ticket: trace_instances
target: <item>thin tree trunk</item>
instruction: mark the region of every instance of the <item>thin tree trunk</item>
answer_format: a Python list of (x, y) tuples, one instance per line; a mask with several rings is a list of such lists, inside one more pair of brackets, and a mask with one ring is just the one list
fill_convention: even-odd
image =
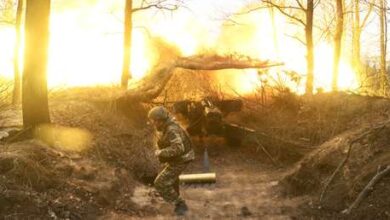
[(307, 73), (306, 90), (306, 94), (310, 95), (313, 94), (314, 73), (314, 55), (313, 34), (313, 20), (314, 4), (313, 0), (309, 0), (307, 1), (306, 22), (305, 31), (306, 39), (307, 59)]
[(336, 0), (337, 14), (337, 20), (336, 31), (334, 39), (334, 58), (333, 65), (332, 86), (332, 90), (337, 92), (338, 88), (339, 67), (341, 52), (342, 45), (343, 27), (344, 18), (343, 5), (343, 0)]
[(386, 94), (388, 83), (386, 63), (386, 41), (387, 36), (386, 19), (386, 4), (385, 0), (380, 0), (380, 9), (379, 7), (380, 13), (380, 43), (381, 57), (380, 61), (381, 81), (380, 79), (381, 85), (382, 95), (386, 95)]
[(22, 92), (23, 122), (25, 127), (34, 127), (41, 124), (50, 122), (48, 103), (47, 84), (47, 64), (48, 52), (49, 30), (50, 4), (50, 0), (27, 0), (26, 5), (25, 32), (24, 64)]
[(279, 58), (279, 48), (277, 34), (277, 29), (275, 21), (275, 14), (274, 9), (275, 8), (271, 7), (269, 9), (272, 25), (273, 39), (274, 46), (276, 51), (277, 58)]
[(131, 62), (131, 51), (132, 31), (132, 5), (133, 1), (131, 0), (126, 0), (126, 2), (124, 14), (125, 19), (124, 28), (124, 43), (123, 62), (122, 71), (121, 84), (122, 88), (127, 88), (129, 79), (131, 79), (131, 74), (130, 70)]
[(360, 50), (360, 37), (361, 33), (360, 28), (360, 11), (359, 0), (354, 0), (354, 20), (352, 42), (352, 64), (360, 82), (363, 80), (361, 75)]
[(21, 33), (20, 35), (22, 17), (23, 13), (23, 4), (24, 0), (18, 0), (15, 28), (16, 34), (16, 40), (14, 50), (14, 84), (13, 99), (11, 103), (16, 104), (20, 103), (21, 95), (21, 88), (19, 62), (19, 58), (20, 52), (19, 54), (21, 42)]

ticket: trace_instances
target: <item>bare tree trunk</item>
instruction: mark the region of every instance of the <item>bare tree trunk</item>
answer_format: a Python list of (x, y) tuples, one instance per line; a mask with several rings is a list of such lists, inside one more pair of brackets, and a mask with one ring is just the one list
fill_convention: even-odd
[(274, 8), (272, 7), (270, 7), (269, 10), (270, 15), (272, 24), (273, 40), (274, 45), (276, 52), (278, 59), (279, 57), (279, 48), (277, 34), (277, 29), (275, 21), (275, 15)]
[(122, 71), (121, 84), (122, 88), (127, 88), (129, 79), (131, 79), (131, 74), (130, 70), (131, 62), (131, 51), (132, 31), (132, 5), (133, 1), (131, 0), (126, 0), (125, 7), (124, 16), (125, 20), (124, 25), (124, 41), (123, 62)]
[(33, 127), (37, 125), (50, 122), (48, 103), (47, 84), (47, 66), (48, 52), (49, 30), (50, 4), (50, 0), (27, 0), (26, 5), (25, 37), (24, 60), (23, 83), (22, 88), (23, 92), (22, 96), (23, 118), (24, 127)]
[(360, 15), (361, 11), (360, 10), (360, 4), (361, 0), (354, 0), (353, 3), (354, 3), (353, 8), (354, 17), (353, 21), (354, 25), (353, 24), (352, 39), (352, 65), (357, 75), (359, 81), (363, 86), (364, 84), (365, 76), (364, 76), (361, 59), (361, 43), (360, 45), (362, 31), (366, 25), (373, 8), (374, 3), (373, 5), (372, 1), (366, 1), (366, 3), (370, 5), (363, 20), (361, 22)]
[[(306, 52), (307, 68), (306, 73), (307, 75), (305, 92), (308, 96), (313, 94), (314, 80), (314, 68), (315, 64), (314, 53), (313, 30), (314, 14), (314, 0), (307, 0), (306, 9), (300, 1), (296, 0), (295, 2), (298, 6), (292, 5), (294, 6), (285, 6), (286, 1), (282, 1), (262, 0), (268, 7), (274, 7), (282, 14), (293, 20), (299, 24), (303, 25), (305, 29), (305, 36)], [(305, 21), (299, 16), (297, 16), (296, 12), (303, 13), (306, 15)]]
[(343, 6), (343, 0), (336, 0), (337, 14), (337, 19), (336, 30), (334, 40), (334, 58), (333, 65), (332, 86), (332, 90), (337, 92), (338, 88), (339, 67), (341, 52), (342, 45), (343, 28), (344, 17)]
[(310, 95), (313, 94), (314, 69), (314, 54), (313, 33), (313, 18), (314, 6), (314, 2), (313, 0), (309, 0), (307, 1), (306, 22), (305, 31), (306, 39), (307, 59), (307, 73), (306, 90), (306, 94)]
[(380, 46), (381, 54), (380, 63), (381, 79), (380, 81), (381, 85), (382, 95), (386, 95), (387, 88), (388, 84), (387, 70), (386, 65), (386, 57), (387, 47), (386, 49), (387, 43), (387, 36), (386, 7), (386, 0), (380, 0), (380, 9), (379, 7), (380, 13), (379, 12), (380, 18)]
[(363, 80), (361, 69), (361, 65), (360, 42), (361, 35), (360, 20), (360, 5), (359, 0), (354, 0), (354, 20), (352, 42), (352, 64), (360, 82)]
[(14, 50), (14, 82), (13, 99), (11, 103), (16, 104), (20, 103), (21, 95), (21, 88), (19, 62), (19, 54), (21, 42), (21, 33), (20, 35), (22, 17), (23, 13), (23, 6), (24, 0), (18, 0), (15, 28), (16, 32), (16, 40)]

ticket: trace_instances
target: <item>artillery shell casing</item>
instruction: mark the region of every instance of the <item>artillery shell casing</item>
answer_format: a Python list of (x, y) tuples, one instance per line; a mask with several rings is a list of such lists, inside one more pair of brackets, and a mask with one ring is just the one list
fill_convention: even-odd
[(215, 183), (216, 181), (216, 173), (203, 173), (199, 174), (184, 174), (179, 176), (179, 179), (181, 183)]

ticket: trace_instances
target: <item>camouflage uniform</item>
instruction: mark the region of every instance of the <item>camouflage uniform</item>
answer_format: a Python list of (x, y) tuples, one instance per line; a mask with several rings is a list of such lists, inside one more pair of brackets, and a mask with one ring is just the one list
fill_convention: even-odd
[(179, 188), (179, 176), (185, 169), (190, 161), (194, 160), (194, 153), (191, 142), (188, 135), (185, 130), (178, 125), (171, 117), (166, 122), (162, 131), (160, 137), (158, 141), (158, 147), (160, 151), (158, 157), (161, 163), (165, 163), (165, 167), (159, 174), (155, 180), (154, 183), (156, 189), (165, 201), (177, 204), (180, 202), (185, 201), (180, 197)]

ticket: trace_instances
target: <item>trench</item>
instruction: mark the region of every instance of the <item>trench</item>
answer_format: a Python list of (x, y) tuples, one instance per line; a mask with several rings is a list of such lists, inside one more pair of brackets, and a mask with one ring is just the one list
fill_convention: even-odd
[[(209, 152), (210, 166), (211, 171), (216, 173), (218, 181), (214, 184), (203, 184), (181, 185), (181, 194), (189, 207), (189, 211), (184, 218), (190, 219), (294, 219), (301, 215), (298, 207), (308, 199), (304, 197), (287, 198), (283, 193), (283, 188), (279, 185), (280, 181), (286, 174), (285, 169), (275, 167), (271, 164), (264, 161), (258, 155), (250, 154), (243, 149), (221, 146), (216, 149), (211, 148)], [(138, 219), (171, 219), (175, 217), (172, 206), (164, 202), (155, 192), (152, 186), (148, 185), (141, 185), (135, 188), (134, 193), (131, 200), (143, 209), (145, 213), (139, 213)], [(197, 158), (187, 169), (184, 173), (201, 173), (203, 169), (203, 158), (199, 152), (197, 152)], [(111, 213), (107, 218), (114, 219), (137, 219), (123, 214), (115, 214)]]

